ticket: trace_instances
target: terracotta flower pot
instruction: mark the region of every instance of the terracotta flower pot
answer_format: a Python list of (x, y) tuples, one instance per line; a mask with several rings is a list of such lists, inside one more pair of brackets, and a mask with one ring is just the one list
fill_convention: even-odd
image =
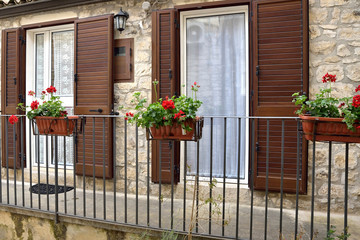
[(171, 126), (160, 126), (159, 128), (151, 127), (150, 128), (150, 132), (152, 136), (152, 139), (159, 140), (177, 140), (182, 141), (180, 140), (189, 141), (196, 141), (202, 137), (203, 118), (202, 117), (198, 117), (195, 119), (189, 119), (185, 121), (185, 125), (191, 127), (192, 129), (191, 131), (187, 131), (182, 128), (181, 124), (176, 123), (176, 122)]
[(78, 119), (78, 116), (68, 116), (67, 119), (64, 117), (54, 117), (40, 116), (36, 116), (38, 117), (34, 117), (36, 125), (37, 125), (38, 129), (40, 135), (53, 135), (64, 136), (68, 136), (72, 134), (74, 130), (76, 119)]
[(300, 116), (302, 123), (303, 131), (307, 140), (313, 140), (314, 128), (316, 123), (316, 132), (315, 141), (331, 141), (353, 143), (360, 143), (360, 129), (356, 128), (356, 127), (360, 126), (360, 124), (356, 124), (355, 127), (356, 130), (354, 132), (348, 129), (346, 123), (342, 122), (343, 118), (331, 118), (308, 116)]

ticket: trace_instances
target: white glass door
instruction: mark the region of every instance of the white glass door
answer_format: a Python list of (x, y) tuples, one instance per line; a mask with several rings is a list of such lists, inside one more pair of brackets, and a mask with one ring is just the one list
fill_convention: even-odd
[[(203, 116), (213, 116), (213, 146), (210, 145), (211, 138), (210, 129), (211, 125), (210, 118), (206, 117), (203, 132), (203, 137), (200, 143), (200, 153), (199, 166), (200, 176), (206, 177), (210, 176), (210, 159), (211, 147), (213, 163), (212, 172), (213, 177), (224, 177), (224, 172), (227, 179), (236, 178), (238, 167), (240, 167), (240, 178), (245, 180), (247, 164), (245, 160), (247, 153), (247, 122), (245, 118), (241, 122), (241, 135), (239, 139), (239, 121), (237, 117), (248, 115), (248, 78), (247, 9), (241, 8), (224, 8), (211, 11), (201, 10), (185, 13), (182, 18), (182, 81), (185, 85), (184, 93), (191, 94), (191, 86), (195, 81), (201, 86), (196, 97), (204, 103), (197, 114)], [(197, 148), (196, 143), (188, 142), (187, 147), (188, 175), (196, 174), (197, 163), (196, 154)], [(226, 128), (224, 128), (224, 116), (228, 117), (226, 121)], [(238, 156), (240, 156), (240, 166), (238, 166)]]
[[(74, 49), (74, 31), (72, 26), (39, 29), (29, 32), (27, 37), (34, 48), (27, 50), (27, 66), (33, 66), (27, 72), (27, 79), (32, 80), (27, 83), (27, 91), (35, 89), (36, 97), (40, 97), (42, 91), (50, 86), (54, 86), (58, 91), (54, 95), (59, 96), (69, 115), (73, 115), (73, 105), (74, 93), (73, 89)], [(31, 150), (31, 153), (36, 164), (39, 161), (41, 165), (46, 165), (46, 160), (48, 159), (47, 165), (54, 166), (54, 151), (55, 138), (42, 136), (39, 137), (29, 136), (33, 138), (32, 142), (34, 143)], [(58, 163), (63, 166), (66, 161), (66, 165), (73, 165), (73, 157), (74, 153), (72, 137), (58, 137)], [(31, 105), (32, 97), (27, 97), (27, 105)], [(32, 59), (34, 60), (32, 64), (28, 64)], [(46, 141), (48, 144), (48, 150), (46, 150)], [(45, 153), (48, 153), (47, 158)]]

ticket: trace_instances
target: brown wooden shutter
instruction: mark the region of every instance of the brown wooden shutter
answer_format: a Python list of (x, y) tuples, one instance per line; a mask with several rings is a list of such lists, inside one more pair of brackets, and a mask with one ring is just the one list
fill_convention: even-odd
[[(253, 3), (253, 67), (252, 72), (253, 80), (253, 116), (295, 116), (293, 113), (295, 108), (292, 102), (292, 92), (308, 92), (308, 7), (306, 0), (258, 0)], [(288, 119), (285, 123), (284, 154), (284, 192), (296, 192), (297, 130), (297, 121)], [(280, 191), (281, 163), (281, 120), (274, 119), (269, 121), (270, 130), (269, 135), (269, 190)], [(267, 120), (259, 119), (256, 123), (256, 137), (257, 149), (255, 153), (255, 164), (254, 168), (255, 180), (255, 189), (265, 189), (266, 171), (266, 134)], [(300, 146), (304, 146), (300, 152), (301, 158), (300, 192), (306, 193), (307, 171), (307, 148), (306, 141), (300, 139)]]
[[(152, 17), (152, 81), (156, 80), (159, 81), (157, 88), (158, 97), (164, 98), (167, 96), (171, 97), (171, 96), (179, 94), (179, 87), (180, 83), (178, 75), (178, 40), (178, 29), (176, 25), (178, 15), (176, 9), (170, 9), (153, 12)], [(180, 146), (179, 142), (174, 142), (174, 144), (168, 141), (161, 141), (161, 183), (171, 183), (171, 157), (172, 147), (174, 147), (174, 181), (175, 183), (179, 182), (180, 172), (180, 156), (179, 152)], [(159, 158), (160, 154), (159, 149), (160, 141), (152, 141), (152, 182), (159, 182)], [(152, 97), (152, 102), (157, 101), (154, 90), (153, 88)]]
[[(101, 16), (75, 20), (75, 74), (74, 78), (75, 82), (74, 111), (76, 115), (111, 115), (113, 108), (113, 82), (112, 77), (113, 29), (113, 15), (106, 15)], [(106, 118), (104, 126), (103, 122), (103, 118), (95, 118), (95, 173), (96, 177), (103, 177), (103, 161), (105, 153), (105, 174), (106, 178), (112, 178), (113, 174), (112, 168), (113, 160), (112, 140), (113, 134), (113, 130), (112, 119)], [(89, 176), (93, 176), (93, 118), (86, 118), (86, 123), (83, 130), (85, 135), (85, 153), (83, 150), (83, 134), (78, 134), (76, 148), (76, 174), (83, 175), (83, 164), (85, 160), (85, 175)], [(103, 137), (103, 127), (105, 127), (105, 140)], [(102, 150), (105, 143), (105, 152)]]
[[(25, 70), (24, 66), (25, 56), (25, 42), (20, 39), (24, 37), (24, 31), (20, 28), (16, 29), (2, 30), (2, 35), (1, 70), (2, 68), (1, 77), (1, 111), (2, 115), (25, 114), (16, 109), (18, 103), (25, 101), (25, 87), (24, 74)], [(1, 118), (2, 130), (1, 136), (2, 142), (2, 166), (6, 168), (6, 154), (8, 157), (8, 167), (13, 168), (16, 164), (16, 168), (21, 168), (21, 157), (23, 160), (24, 168), (26, 163), (25, 159), (25, 155), (21, 156), (21, 131), (25, 135), (25, 120), (23, 123), (23, 128), (21, 128), (20, 120), (15, 126), (7, 122), (7, 118)], [(25, 149), (25, 136), (23, 136), (23, 149)], [(14, 130), (15, 132), (15, 138), (16, 144), (14, 144)], [(6, 130), (8, 135), (6, 144)], [(16, 151), (16, 161), (14, 161), (15, 157), (15, 149)]]

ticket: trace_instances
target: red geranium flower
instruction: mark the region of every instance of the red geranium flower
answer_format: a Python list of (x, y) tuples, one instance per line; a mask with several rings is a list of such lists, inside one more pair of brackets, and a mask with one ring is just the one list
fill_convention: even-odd
[(60, 111), (60, 115), (62, 116), (66, 116), (68, 114), (67, 111)]
[(45, 90), (49, 93), (55, 93), (57, 91), (55, 87), (51, 86)]
[(170, 110), (175, 108), (174, 103), (172, 100), (166, 100), (162, 102), (162, 105), (164, 109), (170, 109)]
[(330, 82), (335, 82), (336, 80), (336, 75), (332, 75), (327, 73), (328, 74), (326, 74), (322, 77), (322, 81), (323, 83)]
[(14, 116), (16, 115), (11, 115), (11, 117), (9, 119), (9, 123), (13, 125), (14, 124), (18, 122), (18, 117)]
[(46, 93), (46, 91), (42, 91), (42, 94), (45, 95)]
[(356, 92), (360, 91), (360, 84), (355, 90)]
[(180, 109), (179, 113), (176, 113), (174, 117), (174, 119), (179, 119), (186, 116), (184, 112), (181, 110)]
[(360, 95), (355, 95), (353, 98), (352, 106), (354, 106), (356, 108), (360, 107)]
[(337, 107), (340, 108), (346, 104), (344, 103), (342, 103)]
[(38, 109), (39, 104), (40, 103), (36, 100), (32, 102), (30, 107), (31, 107), (32, 110)]
[(34, 96), (35, 94), (35, 92), (31, 90), (28, 92), (29, 97), (30, 96)]

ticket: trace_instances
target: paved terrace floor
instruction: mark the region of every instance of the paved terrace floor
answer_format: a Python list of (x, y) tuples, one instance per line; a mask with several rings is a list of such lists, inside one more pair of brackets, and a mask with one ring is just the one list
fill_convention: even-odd
[[(93, 191), (85, 190), (85, 202), (83, 189), (76, 188), (76, 198), (74, 198), (74, 189), (66, 193), (59, 194), (59, 213), (72, 215), (83, 216), (90, 218), (105, 219), (109, 221), (114, 221), (114, 196), (113, 192), (106, 192), (105, 198), (102, 191), (97, 191), (94, 196)], [(17, 182), (16, 190), (17, 194), (15, 204), (15, 198), (14, 183), (9, 181), (9, 200), (7, 197), (7, 188), (6, 181), (2, 180), (2, 204), (6, 204), (31, 207), (31, 201), (30, 197), (32, 194), (32, 208), (53, 212), (55, 211), (55, 195), (40, 195), (40, 206), (39, 203), (39, 195), (30, 193), (29, 189), (30, 187), (29, 183), (25, 183), (24, 192), (24, 196), (22, 193), (22, 186), (21, 182)], [(126, 222), (136, 224), (136, 196), (132, 194), (128, 194), (126, 203), (124, 192), (116, 194), (116, 222), (125, 223), (125, 212), (127, 212), (127, 217)], [(264, 239), (265, 219), (265, 207), (254, 207), (253, 212), (253, 239)], [(250, 217), (250, 205), (239, 205), (239, 237), (242, 239), (249, 239)], [(225, 237), (234, 237), (236, 230), (236, 203), (226, 203), (225, 218), (226, 222), (224, 234)], [(279, 227), (280, 209), (269, 208), (268, 212), (267, 233), (268, 239), (279, 239)], [(283, 209), (283, 239), (294, 239), (294, 232), (295, 210)], [(298, 231), (302, 238), (300, 239), (310, 239), (309, 235), (310, 229), (310, 211), (299, 211), (299, 224)], [(170, 229), (171, 219), (171, 199), (163, 198), (161, 204), (161, 228)], [(315, 212), (315, 239), (324, 239), (326, 232), (326, 213), (320, 212)], [(173, 225), (175, 230), (183, 230), (183, 200), (175, 199), (174, 204)], [(159, 227), (159, 201), (157, 197), (151, 196), (149, 209), (150, 227)], [(145, 226), (147, 225), (147, 196), (138, 196), (138, 224)], [(209, 234), (208, 211), (209, 207), (207, 205), (200, 208), (199, 215), (198, 233)], [(349, 231), (352, 236), (348, 239), (359, 239), (360, 233), (360, 216), (349, 215), (348, 219), (349, 227)], [(213, 214), (211, 230), (212, 235), (222, 236), (222, 214)], [(343, 218), (342, 214), (332, 214), (331, 219), (331, 224), (337, 226), (337, 232), (342, 232), (343, 226)], [(193, 201), (190, 199), (186, 201), (186, 214), (185, 225), (187, 231), (189, 226), (191, 217), (191, 212)], [(220, 204), (218, 209), (222, 210), (222, 205)], [(26, 200), (23, 202), (23, 195)], [(213, 206), (213, 210), (217, 209)]]

